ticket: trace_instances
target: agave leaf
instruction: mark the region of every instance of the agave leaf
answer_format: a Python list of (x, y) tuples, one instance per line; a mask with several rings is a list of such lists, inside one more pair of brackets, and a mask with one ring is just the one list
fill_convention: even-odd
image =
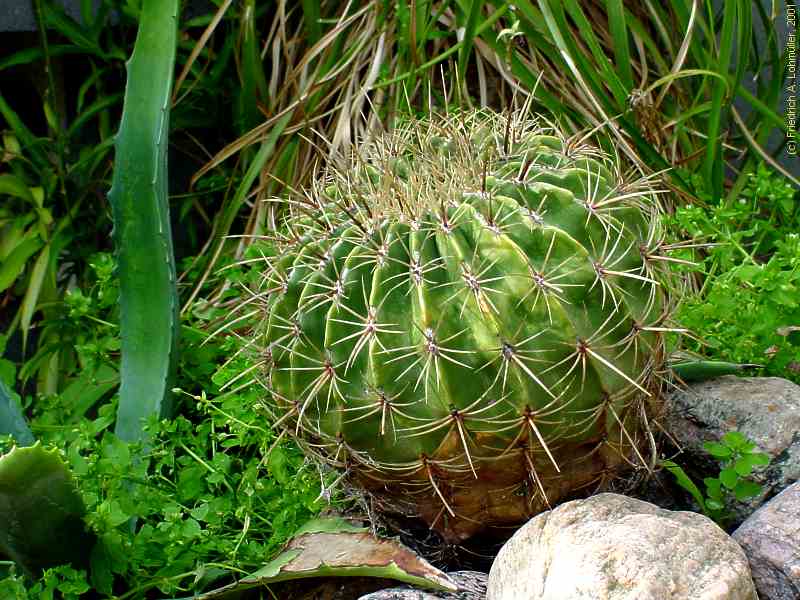
[(11, 391), (1, 379), (0, 382), (0, 435), (12, 435), (17, 443), (24, 446), (28, 446), (34, 444), (34, 438), (25, 420), (24, 416), (15, 400)]
[(142, 439), (142, 420), (152, 415), (167, 416), (170, 411), (170, 380), (174, 370), (178, 333), (178, 303), (168, 204), (167, 177), (167, 155), (170, 101), (176, 45), (178, 0), (145, 0), (142, 7), (139, 30), (132, 57), (129, 62), (122, 121), (117, 138), (113, 185), (109, 195), (113, 210), (115, 243), (117, 254), (120, 284), (122, 354), (120, 400), (116, 434), (127, 442)]
[(56, 450), (46, 451), (38, 442), (32, 446), (24, 448), (17, 447), (0, 459), (0, 550), (9, 556), (31, 575), (45, 568), (66, 563), (83, 564), (88, 557), (95, 538), (86, 528), (82, 518), (85, 509), (71, 474)]
[(235, 597), (245, 590), (261, 586), (302, 579), (330, 577), (366, 577), (394, 579), (420, 587), (451, 592), (457, 591), (457, 586), (449, 577), (397, 541), (375, 537), (365, 528), (357, 527), (340, 518), (323, 518), (312, 521), (301, 527), (282, 553), (259, 570), (235, 583), (195, 596), (195, 600), (206, 600)]

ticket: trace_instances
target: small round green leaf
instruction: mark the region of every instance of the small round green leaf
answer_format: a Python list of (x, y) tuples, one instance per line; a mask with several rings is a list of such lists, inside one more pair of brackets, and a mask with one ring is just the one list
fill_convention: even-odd
[(727, 446), (720, 443), (705, 442), (704, 447), (707, 452), (713, 456), (717, 458), (721, 458), (725, 459), (730, 457), (732, 454), (732, 450)]
[(734, 488), (734, 493), (737, 500), (742, 501), (757, 496), (762, 490), (762, 486), (752, 481), (746, 480), (740, 480)]
[(739, 476), (735, 470), (730, 468), (721, 470), (719, 477), (720, 482), (728, 489), (734, 489), (739, 479)]
[(717, 499), (722, 499), (723, 495), (721, 485), (719, 479), (713, 478), (705, 478), (704, 480), (707, 490), (707, 497)]
[(755, 467), (763, 464), (761, 457), (765, 455), (751, 454), (746, 454), (737, 460), (734, 465), (734, 469), (739, 475), (744, 476), (750, 475)]
[(722, 443), (732, 448), (740, 448), (744, 446), (748, 441), (746, 437), (738, 431), (730, 431), (723, 435), (721, 439)]

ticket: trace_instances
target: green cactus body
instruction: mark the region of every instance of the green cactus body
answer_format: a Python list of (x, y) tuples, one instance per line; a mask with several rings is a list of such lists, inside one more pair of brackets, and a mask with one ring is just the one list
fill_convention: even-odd
[(606, 482), (627, 465), (642, 461), (646, 415), (657, 403), (664, 352), (664, 323), (671, 311), (655, 193), (648, 180), (622, 177), (619, 162), (592, 146), (570, 141), (524, 117), (474, 113), (410, 124), (364, 147), (358, 160), (328, 176), (295, 203), (276, 256), (265, 262), (260, 298), (265, 298), (266, 314), (259, 336), (267, 357), (266, 385), (284, 424), (312, 451), (350, 474), (352, 480), (395, 509), (420, 516), (451, 540), (464, 539), (482, 528), (515, 524), (577, 490)]

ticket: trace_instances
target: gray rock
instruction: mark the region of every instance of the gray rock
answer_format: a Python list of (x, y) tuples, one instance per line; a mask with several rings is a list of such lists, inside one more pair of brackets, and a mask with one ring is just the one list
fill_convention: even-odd
[(711, 520), (697, 513), (667, 511), (645, 502), (624, 496), (605, 493), (583, 500), (572, 501), (537, 516), (520, 529), (500, 551), (489, 573), (487, 600), (758, 600), (747, 561), (741, 548)]
[(434, 592), (408, 586), (403, 586), (385, 589), (360, 597), (359, 600), (486, 600), (486, 590), (487, 574), (475, 571), (456, 571), (447, 575), (456, 582), (460, 589), (456, 593)]
[(748, 558), (756, 587), (763, 600), (800, 600), (800, 483), (795, 483), (770, 501), (753, 514), (745, 523), (734, 532), (733, 537), (743, 548)]
[(715, 477), (719, 467), (703, 449), (703, 441), (717, 441), (728, 431), (737, 430), (757, 444), (761, 450), (770, 456), (770, 463), (765, 469), (754, 474), (753, 479), (763, 486), (762, 494), (744, 502), (734, 502), (731, 507), (734, 524), (739, 524), (767, 500), (800, 478), (800, 386), (781, 378), (741, 378), (733, 376), (725, 376), (709, 381), (690, 385), (686, 390), (674, 393), (670, 398), (665, 419), (665, 428), (675, 439), (685, 454), (675, 460), (680, 464), (687, 461), (708, 470)]
[[(0, 9), (0, 31), (33, 31), (37, 29), (35, 14), (33, 8), (33, 3), (28, 0), (2, 0), (2, 9)], [(73, 19), (80, 20), (80, 0), (56, 0), (55, 4), (62, 6), (67, 14)], [(100, 3), (95, 1), (95, 7)]]

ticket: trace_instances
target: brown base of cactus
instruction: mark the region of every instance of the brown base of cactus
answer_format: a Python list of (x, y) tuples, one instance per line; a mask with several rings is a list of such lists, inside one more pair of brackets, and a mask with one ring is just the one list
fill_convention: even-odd
[[(420, 468), (415, 472), (388, 480), (385, 472), (380, 474), (354, 470), (354, 483), (371, 494), (381, 510), (387, 510), (410, 516), (419, 516), (449, 543), (459, 543), (477, 534), (518, 527), (532, 517), (582, 490), (601, 490), (635, 466), (643, 469), (640, 450), (635, 450), (623, 434), (623, 443), (613, 443), (609, 439), (550, 450), (559, 460), (558, 471), (546, 455), (532, 454), (529, 448), (523, 446), (510, 451), (498, 458), (484, 461), (473, 459), (475, 475), (467, 464), (465, 470), (441, 469), (434, 459), (421, 460)], [(644, 440), (642, 436), (631, 435), (631, 440)]]

